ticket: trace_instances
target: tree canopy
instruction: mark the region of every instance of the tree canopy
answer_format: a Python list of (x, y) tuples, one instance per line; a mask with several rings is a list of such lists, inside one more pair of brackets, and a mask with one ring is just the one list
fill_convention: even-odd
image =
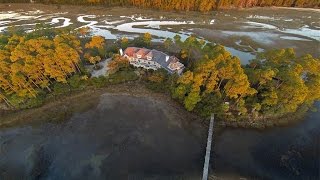
[[(200, 43), (201, 40), (190, 38), (182, 42), (179, 36), (174, 37), (174, 44), (180, 48), (182, 53), (180, 55), (182, 59), (186, 56), (191, 56), (191, 52), (198, 51), (202, 56), (192, 57), (193, 61), (189, 64), (188, 69), (183, 75), (179, 77), (171, 92), (173, 97), (179, 100), (184, 105), (187, 110), (197, 112), (201, 115), (208, 116), (212, 113), (218, 113), (225, 114), (228, 112), (235, 115), (271, 116), (281, 116), (286, 114), (295, 112), (301, 109), (305, 110), (311, 107), (315, 101), (319, 100), (320, 84), (320, 59), (312, 57), (309, 53), (298, 58), (292, 48), (269, 51), (258, 54), (256, 59), (252, 60), (247, 66), (241, 66), (239, 58), (232, 56), (222, 45), (206, 44)], [(173, 41), (168, 39), (164, 42), (164, 46), (167, 47), (167, 42)], [(186, 48), (188, 53), (183, 53)]]
[[(221, 8), (252, 7), (261, 6), (259, 7), (272, 6), (295, 7), (320, 7), (320, 3), (319, 0), (36, 0), (36, 2), (45, 3), (63, 4), (67, 4), (84, 5), (82, 4), (95, 5), (118, 6), (129, 6), (129, 5), (142, 8), (148, 8), (164, 10), (191, 11), (196, 11), (207, 12), (212, 10)], [(0, 2), (31, 2), (28, 0), (0, 0)]]
[[(293, 48), (274, 50), (260, 53), (247, 65), (241, 65), (239, 58), (231, 55), (223, 46), (206, 42), (195, 37), (191, 36), (184, 41), (177, 35), (172, 39), (168, 38), (162, 43), (163, 49), (175, 49), (177, 57), (188, 60), (183, 62), (187, 68), (181, 76), (168, 74), (165, 70), (151, 71), (141, 69), (135, 71), (127, 59), (115, 54), (108, 65), (108, 82), (117, 83), (135, 80), (144, 75), (147, 86), (154, 90), (166, 92), (182, 104), (188, 111), (192, 111), (207, 118), (212, 113), (237, 117), (250, 117), (254, 119), (266, 117), (279, 117), (287, 114), (310, 109), (316, 101), (320, 100), (320, 59), (307, 54), (297, 57)], [(65, 92), (70, 88), (79, 88), (82, 82), (88, 79), (82, 64), (86, 61), (96, 65), (106, 54), (106, 43), (104, 38), (99, 36), (86, 37), (87, 31), (72, 32), (59, 30), (45, 31), (38, 30), (28, 34), (9, 32), (0, 35), (0, 100), (10, 106), (25, 105), (22, 107), (29, 107), (28, 102), (34, 103), (46, 93), (55, 92), (61, 93)], [(127, 46), (132, 43), (152, 46), (152, 36), (147, 33), (133, 41), (122, 37), (118, 48)], [(105, 78), (92, 79), (93, 84), (105, 84)]]
[[(52, 87), (57, 83), (67, 84), (69, 78), (76, 74), (81, 74), (82, 64), (81, 57), (83, 53), (82, 51), (81, 40), (76, 33), (65, 31), (58, 32), (53, 31), (46, 34), (35, 31), (35, 32), (28, 34), (10, 32), (0, 35), (1, 42), (0, 47), (0, 98), (5, 101), (8, 105), (14, 106), (21, 103), (25, 100), (36, 98), (45, 91), (50, 92), (52, 91)], [(85, 50), (91, 53), (100, 50), (104, 50), (104, 40), (100, 37), (92, 37), (92, 40), (87, 43)], [(96, 57), (88, 53), (87, 57), (90, 59)]]

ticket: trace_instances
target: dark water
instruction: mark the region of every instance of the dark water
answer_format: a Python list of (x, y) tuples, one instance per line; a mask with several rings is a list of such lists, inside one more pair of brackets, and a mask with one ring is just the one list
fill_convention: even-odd
[[(13, 128), (0, 130), (0, 179), (115, 179), (200, 179), (202, 170), (206, 137), (202, 134), (207, 130), (199, 125), (184, 123), (185, 117), (179, 114), (168, 104), (141, 97), (117, 96), (103, 95), (97, 106), (86, 112), (76, 114), (69, 120), (61, 124), (45, 124), (39, 127), (31, 127)], [(260, 131), (241, 129), (226, 129), (220, 134), (215, 135), (213, 170), (215, 175), (224, 179), (238, 179), (242, 177), (257, 179), (319, 179), (319, 160), (320, 113), (310, 113), (306, 120), (290, 127), (276, 128), (265, 131)]]
[[(214, 150), (216, 159), (215, 157), (214, 167), (218, 174), (234, 174), (247, 177), (269, 179), (286, 179), (290, 180), (295, 179), (320, 179), (320, 113), (318, 112), (308, 114), (305, 120), (289, 127), (281, 127), (263, 131), (236, 129), (227, 129), (221, 134), (217, 136)], [(320, 102), (316, 105), (320, 108)]]
[(37, 127), (10, 128), (0, 131), (0, 179), (50, 179), (54, 180), (85, 179), (142, 179), (155, 177), (165, 179), (178, 177), (192, 179), (201, 175), (202, 153), (202, 139), (192, 129), (200, 128), (183, 125), (183, 118), (178, 116), (170, 106), (162, 102), (156, 102), (147, 98), (126, 96), (115, 96), (103, 95), (100, 100), (99, 105), (84, 113), (75, 114), (70, 120), (61, 124), (47, 124)]

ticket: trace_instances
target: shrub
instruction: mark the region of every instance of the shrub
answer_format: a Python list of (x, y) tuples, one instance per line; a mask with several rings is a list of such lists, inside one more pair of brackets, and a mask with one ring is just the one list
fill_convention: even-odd
[(99, 88), (107, 86), (107, 81), (106, 77), (102, 76), (98, 77), (94, 77), (90, 79), (91, 85), (92, 85), (97, 88)]
[(70, 91), (70, 88), (68, 84), (61, 83), (55, 82), (53, 86), (54, 95), (55, 94), (64, 94)]
[(68, 79), (68, 83), (72, 89), (84, 89), (86, 86), (86, 80), (85, 80), (79, 75), (75, 75), (73, 76)]
[(105, 53), (106, 54), (110, 53), (115, 54), (117, 54), (119, 51), (119, 47), (116, 45), (112, 45), (108, 47)]
[(137, 80), (138, 79), (138, 75), (133, 71), (119, 71), (113, 74), (110, 74), (108, 77), (108, 81), (112, 84), (116, 84), (125, 82)]
[(175, 94), (173, 93), (176, 86), (176, 83), (179, 76), (176, 74), (170, 74), (164, 69), (158, 69), (160, 70), (152, 71), (148, 71), (144, 79), (146, 82), (146, 87), (153, 91), (157, 92), (161, 92), (171, 94)]
[(8, 98), (10, 102), (15, 108), (20, 109), (24, 109), (38, 107), (42, 105), (43, 104), (46, 97), (46, 93), (44, 91), (40, 90), (39, 90), (36, 97), (28, 98), (30, 97), (23, 97), (19, 96), (16, 94), (14, 94)]
[(109, 74), (113, 74), (121, 70), (124, 71), (128, 71), (130, 67), (130, 65), (128, 59), (124, 58), (119, 55), (114, 55), (116, 56), (113, 56), (112, 60), (109, 62), (108, 67), (109, 68), (108, 71)]

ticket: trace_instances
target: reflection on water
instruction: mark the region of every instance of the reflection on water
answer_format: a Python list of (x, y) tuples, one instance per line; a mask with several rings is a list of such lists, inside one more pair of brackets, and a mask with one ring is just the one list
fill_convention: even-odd
[(236, 56), (240, 58), (242, 64), (248, 64), (250, 60), (254, 59), (256, 57), (255, 55), (248, 52), (246, 52), (240, 51), (230, 47), (225, 47), (227, 51), (228, 50), (233, 56)]
[[(177, 35), (177, 33), (172, 32), (165, 30), (160, 30), (145, 28), (137, 28), (133, 26), (159, 27), (165, 25), (178, 25), (189, 24), (193, 22), (188, 22), (168, 21), (144, 21), (142, 22), (138, 22), (126, 23), (119, 25), (114, 29), (118, 29), (116, 30), (124, 32), (137, 33), (147, 33), (147, 32), (154, 36), (165, 38), (171, 38), (173, 39), (175, 35)], [(180, 35), (182, 40), (185, 40), (188, 36), (184, 34), (178, 34), (179, 35)]]
[(312, 40), (297, 37), (287, 36), (280, 36), (281, 39), (293, 40), (300, 41), (310, 41)]
[[(216, 156), (214, 166), (218, 174), (226, 174), (226, 173), (252, 177), (256, 177), (268, 179), (286, 179), (290, 180), (295, 179), (319, 179), (320, 177), (319, 170), (320, 166), (320, 115), (319, 111), (314, 113), (311, 113), (300, 123), (287, 127), (274, 128), (269, 130), (261, 131), (242, 129), (226, 129), (219, 135), (217, 137), (214, 150)], [(320, 108), (320, 102), (316, 105)]]
[(133, 177), (137, 179), (156, 178), (169, 179), (174, 177), (196, 179), (201, 176), (202, 164), (202, 138), (197, 133), (202, 130), (200, 125), (185, 124), (186, 115), (178, 115), (177, 111), (164, 102), (145, 97), (135, 97), (123, 95), (112, 95), (106, 94), (101, 96), (97, 106), (85, 112), (73, 114), (72, 118), (59, 124), (46, 123), (38, 127), (9, 128), (0, 130), (0, 179), (47, 179), (58, 180), (81, 179), (126, 179)]
[[(4, 129), (0, 131), (0, 179), (8, 179), (16, 177), (33, 177), (37, 176), (41, 179), (66, 179), (84, 177), (88, 179), (117, 179), (124, 177), (149, 178), (161, 177), (165, 179), (174, 177), (182, 179), (200, 179), (205, 149), (206, 137), (197, 135), (197, 131), (207, 131), (199, 125), (182, 125), (183, 118), (170, 114), (173, 110), (168, 111), (168, 105), (164, 103), (151, 101), (146, 98), (141, 98), (125, 96), (115, 96), (103, 95), (98, 106), (84, 113), (78, 113), (65, 123), (59, 124), (45, 124), (40, 127), (34, 128), (29, 127)], [(211, 164), (215, 175), (222, 178), (231, 177), (247, 177), (251, 179), (285, 179), (290, 180), (307, 179), (314, 180), (319, 179), (320, 145), (320, 113), (310, 113), (302, 122), (286, 127), (280, 127), (262, 131), (243, 129), (237, 129), (227, 128), (219, 134), (215, 134), (214, 145)]]
[(312, 29), (310, 29), (308, 25), (304, 25), (304, 26), (298, 29), (286, 29), (282, 31), (289, 34), (299, 35), (307, 37), (314, 39), (318, 41), (320, 41), (320, 30)]

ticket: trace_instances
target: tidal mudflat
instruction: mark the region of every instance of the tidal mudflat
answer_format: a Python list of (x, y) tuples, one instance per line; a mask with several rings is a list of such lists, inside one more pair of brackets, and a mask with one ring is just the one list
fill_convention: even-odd
[(241, 59), (243, 64), (254, 58), (257, 52), (278, 48), (295, 48), (298, 54), (310, 53), (315, 56), (319, 56), (320, 36), (320, 10), (313, 10), (273, 8), (258, 8), (242, 10), (220, 11), (203, 14), (196, 12), (168, 12), (164, 13), (159, 11), (130, 8), (81, 7), (77, 6), (34, 5), (32, 6), (19, 4), (0, 4), (0, 31), (4, 31), (10, 26), (24, 27), (28, 31), (32, 31), (37, 23), (43, 23), (54, 28), (67, 28), (76, 29), (82, 27), (90, 27), (93, 34), (103, 36), (107, 39), (114, 40), (123, 36), (130, 38), (134, 38), (143, 33), (148, 32), (154, 36), (156, 41), (162, 41), (166, 38), (172, 38), (177, 34), (181, 36), (183, 40), (192, 34), (211, 42), (222, 44), (234, 55)]

